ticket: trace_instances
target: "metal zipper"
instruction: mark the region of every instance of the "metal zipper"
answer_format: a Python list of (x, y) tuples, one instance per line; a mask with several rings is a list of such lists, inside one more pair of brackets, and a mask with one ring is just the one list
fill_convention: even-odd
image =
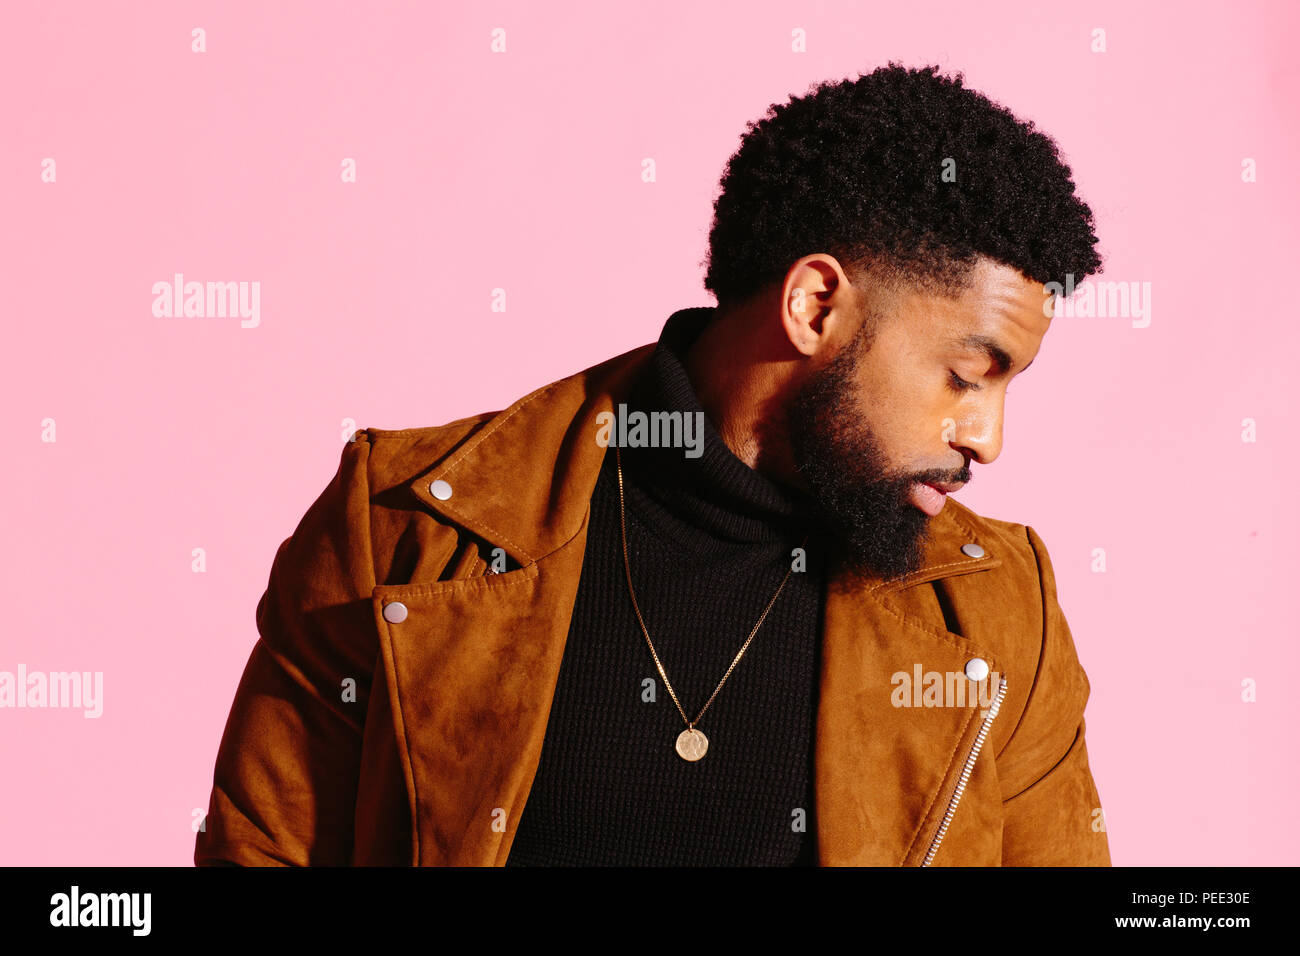
[(976, 760), (992, 723), (997, 714), (1006, 691), (1007, 683), (1006, 678), (1001, 678), (997, 694), (985, 718), (965, 763), (956, 788), (952, 796), (940, 825), (929, 847), (921, 866), (929, 866), (935, 855), (943, 839), (970, 777)]

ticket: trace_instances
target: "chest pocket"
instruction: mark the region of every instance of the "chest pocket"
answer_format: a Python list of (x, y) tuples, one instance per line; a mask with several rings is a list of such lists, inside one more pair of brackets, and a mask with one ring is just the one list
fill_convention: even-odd
[(935, 627), (957, 634), (961, 634), (960, 624), (953, 608), (951, 597), (946, 588), (944, 579), (941, 579), (904, 588), (890, 595), (890, 602), (910, 616), (918, 618)]

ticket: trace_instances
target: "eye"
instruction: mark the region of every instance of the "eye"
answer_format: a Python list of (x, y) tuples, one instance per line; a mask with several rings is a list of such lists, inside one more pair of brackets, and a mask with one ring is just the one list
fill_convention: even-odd
[(978, 390), (980, 386), (976, 383), (969, 382), (962, 379), (953, 371), (950, 370), (950, 386), (956, 391)]

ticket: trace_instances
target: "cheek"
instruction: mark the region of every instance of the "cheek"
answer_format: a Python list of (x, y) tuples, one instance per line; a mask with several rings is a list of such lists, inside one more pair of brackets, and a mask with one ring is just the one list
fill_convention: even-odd
[(947, 389), (944, 375), (936, 373), (933, 359), (899, 343), (891, 349), (886, 346), (868, 353), (858, 370), (856, 404), (860, 418), (869, 427), (895, 468), (907, 468), (919, 461), (932, 461), (951, 439), (960, 410), (960, 397)]
[(894, 463), (933, 460), (937, 449), (943, 448), (953, 437), (960, 412), (956, 402), (942, 390), (914, 378), (909, 381), (900, 379), (889, 383), (889, 389), (877, 389), (867, 397), (869, 413), (868, 422)]

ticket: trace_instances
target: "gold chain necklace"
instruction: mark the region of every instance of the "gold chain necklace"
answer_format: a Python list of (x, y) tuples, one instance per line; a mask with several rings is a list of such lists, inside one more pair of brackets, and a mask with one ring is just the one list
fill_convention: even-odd
[[(686, 761), (697, 761), (705, 755), (709, 743), (707, 737), (695, 727), (716, 697), (745, 652), (783, 588), (793, 570), (792, 564), (734, 659), (693, 722), (687, 717), (656, 652), (638, 606), (631, 578), (627, 544), (623, 475), (619, 447), (615, 445), (620, 504), (620, 520), (623, 556), (629, 591), (637, 618), (658, 671), (686, 726), (676, 739), (675, 750)], [(800, 546), (805, 546), (808, 539), (806, 534)]]

